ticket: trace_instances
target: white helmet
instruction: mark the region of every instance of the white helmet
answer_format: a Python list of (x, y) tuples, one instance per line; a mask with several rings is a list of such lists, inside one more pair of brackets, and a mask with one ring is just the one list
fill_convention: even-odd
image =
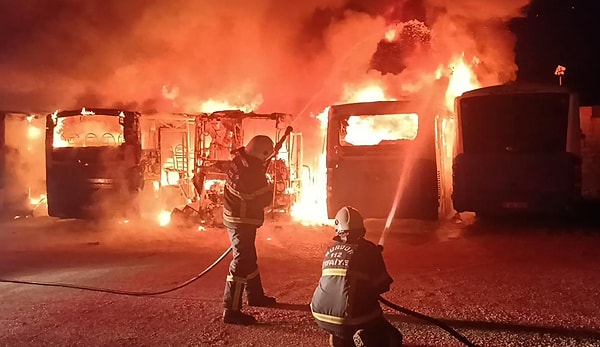
[(259, 159), (262, 161), (266, 160), (274, 151), (274, 144), (270, 137), (263, 135), (257, 135), (252, 138), (245, 147), (246, 153), (251, 156)]
[(364, 225), (363, 217), (358, 210), (350, 206), (343, 206), (337, 213), (335, 217), (336, 232), (337, 234), (348, 233), (351, 231), (358, 231), (363, 233), (359, 236), (363, 237), (366, 231)]

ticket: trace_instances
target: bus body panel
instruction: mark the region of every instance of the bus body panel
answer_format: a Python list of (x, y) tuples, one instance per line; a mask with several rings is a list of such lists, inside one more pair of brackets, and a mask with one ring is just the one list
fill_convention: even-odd
[(576, 187), (581, 184), (581, 159), (569, 153), (545, 155), (532, 155), (528, 154), (516, 155), (509, 154), (492, 156), (477, 154), (463, 154), (456, 156), (454, 170), (454, 191), (452, 197), (455, 210), (459, 212), (470, 211), (476, 212), (482, 215), (491, 215), (506, 212), (523, 212), (539, 214), (555, 211), (567, 211), (579, 202), (580, 196)]

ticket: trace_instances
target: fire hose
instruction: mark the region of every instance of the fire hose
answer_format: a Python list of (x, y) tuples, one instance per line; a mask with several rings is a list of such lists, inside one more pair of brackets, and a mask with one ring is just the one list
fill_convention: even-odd
[(4, 279), (0, 278), (0, 282), (19, 284), (53, 287), (58, 287), (90, 291), (107, 293), (119, 295), (132, 296), (152, 296), (169, 293), (180, 289), (191, 284), (201, 278), (218, 264), (233, 250), (230, 246), (225, 252), (216, 259), (213, 263), (200, 273), (186, 281), (174, 287), (164, 290), (149, 292), (151, 291), (129, 291), (110, 289), (64, 283), (50, 282), (28, 281)]
[(382, 303), (390, 308), (405, 314), (411, 316), (415, 317), (433, 324), (446, 331), (453, 337), (465, 345), (469, 347), (479, 347), (470, 341), (463, 335), (459, 333), (455, 330), (449, 326), (442, 322), (429, 316), (416, 312), (393, 303), (379, 296), (378, 300)]

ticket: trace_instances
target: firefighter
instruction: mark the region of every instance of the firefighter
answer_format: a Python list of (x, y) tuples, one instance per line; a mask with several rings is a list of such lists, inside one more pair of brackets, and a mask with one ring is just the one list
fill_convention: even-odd
[(241, 311), (242, 301), (242, 293), (246, 293), (247, 301), (250, 306), (268, 307), (276, 304), (275, 298), (266, 296), (264, 292), (258, 268), (255, 241), (257, 230), (264, 222), (264, 209), (272, 202), (273, 190), (266, 177), (266, 161), (274, 151), (274, 142), (266, 135), (257, 135), (250, 140), (246, 146), (237, 150), (228, 170), (224, 193), (223, 225), (227, 228), (233, 252), (233, 258), (230, 264), (224, 294), (224, 310), (223, 319), (224, 323), (248, 325), (256, 323), (256, 319), (252, 316)]
[(378, 301), (379, 295), (388, 291), (393, 280), (388, 273), (383, 259), (381, 246), (377, 246), (364, 238), (366, 231), (361, 214), (354, 207), (346, 206), (338, 211), (335, 218), (335, 227), (336, 235), (333, 243), (326, 252), (322, 266), (322, 275), (311, 302), (311, 311), (319, 327), (330, 333), (329, 346), (401, 346), (403, 337), (399, 330), (385, 319)]

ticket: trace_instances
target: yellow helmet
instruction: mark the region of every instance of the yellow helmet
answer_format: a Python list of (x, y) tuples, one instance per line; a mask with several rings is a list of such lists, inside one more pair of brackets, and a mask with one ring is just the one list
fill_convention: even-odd
[(245, 151), (248, 155), (259, 159), (262, 161), (266, 160), (274, 151), (274, 144), (270, 137), (263, 135), (257, 135), (252, 138), (245, 147)]

